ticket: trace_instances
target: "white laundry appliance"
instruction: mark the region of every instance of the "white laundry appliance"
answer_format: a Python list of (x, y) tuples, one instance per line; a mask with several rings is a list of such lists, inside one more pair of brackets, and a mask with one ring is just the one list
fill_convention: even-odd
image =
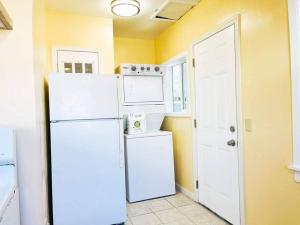
[(51, 168), (53, 225), (107, 225), (123, 223), (126, 221), (126, 203), (125, 180), (123, 122), (119, 115), (117, 86), (118, 77), (113, 75), (80, 75), (50, 74), (49, 79), (49, 92), (51, 153)]
[(20, 225), (19, 204), (19, 197), (17, 185), (16, 167), (15, 148), (15, 140), (14, 133), (13, 129), (7, 128), (0, 128), (0, 225)]
[(164, 81), (165, 67), (157, 65), (149, 65), (123, 64), (120, 66), (121, 80), (120, 85), (121, 95), (121, 104), (120, 108), (125, 118), (132, 113), (146, 113), (146, 125), (147, 129), (145, 133), (129, 134), (125, 134), (126, 175), (127, 199), (130, 202), (134, 202), (176, 194), (175, 187), (174, 162), (173, 150), (172, 133), (160, 130), (166, 112), (165, 101)]
[[(118, 70), (121, 74), (120, 87), (120, 112), (124, 117), (125, 121), (130, 114), (146, 114), (146, 126), (148, 131), (159, 130), (165, 116), (166, 111), (165, 92), (165, 77), (166, 69), (164, 66), (145, 64), (121, 64)], [(124, 123), (124, 130), (126, 127), (126, 123)]]
[(130, 202), (134, 202), (166, 196), (175, 194), (174, 160), (173, 155), (172, 133), (164, 131), (154, 131), (143, 134), (129, 135), (125, 135), (126, 162), (127, 190), (127, 200)]

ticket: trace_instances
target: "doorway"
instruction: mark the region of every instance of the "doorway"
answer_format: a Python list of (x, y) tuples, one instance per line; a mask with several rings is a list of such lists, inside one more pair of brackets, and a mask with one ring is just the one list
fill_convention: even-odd
[(242, 163), (242, 152), (240, 119), (241, 115), (239, 109), (240, 105), (239, 74), (238, 65), (239, 59), (238, 48), (238, 33), (237, 22), (235, 21), (219, 29), (215, 32), (207, 36), (193, 46), (194, 57), (195, 85), (195, 118), (197, 122), (196, 135), (197, 168), (198, 180), (198, 192), (199, 202), (207, 207), (234, 225), (239, 225), (243, 224), (243, 202), (242, 171), (241, 167)]

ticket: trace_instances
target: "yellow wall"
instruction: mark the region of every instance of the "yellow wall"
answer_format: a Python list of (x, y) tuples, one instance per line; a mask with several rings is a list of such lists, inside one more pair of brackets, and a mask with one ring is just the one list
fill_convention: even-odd
[(135, 39), (131, 38), (124, 38), (116, 37), (114, 38), (115, 56), (115, 67), (117, 67), (122, 63), (152, 64), (155, 63), (155, 45), (154, 40)]
[(39, 132), (38, 134), (39, 142), (38, 140), (39, 147), (40, 157), (37, 162), (41, 167), (40, 171), (41, 175), (42, 192), (40, 198), (37, 200), (43, 205), (40, 208), (44, 221), (49, 221), (48, 208), (48, 193), (47, 160), (47, 142), (46, 133), (47, 125), (46, 112), (45, 91), (45, 87), (44, 83), (47, 72), (47, 49), (46, 26), (46, 4), (45, 0), (34, 0), (33, 7), (33, 55), (34, 59), (35, 87), (35, 96), (36, 118), (37, 121), (36, 126)]
[(193, 183), (193, 154), (192, 149), (193, 147), (192, 143), (191, 138), (193, 134), (192, 129), (193, 124), (191, 119), (185, 118), (173, 118), (167, 117), (164, 121), (162, 129), (164, 130), (173, 131), (173, 136), (174, 156), (175, 172), (176, 184), (178, 184), (182, 187), (192, 192), (193, 192), (194, 188)]
[(81, 48), (98, 49), (101, 53), (103, 68), (103, 73), (114, 73), (114, 63), (113, 28), (113, 24), (112, 19), (100, 18), (101, 17), (86, 16), (75, 14), (49, 11), (47, 14), (47, 28), (48, 50), (48, 70), (52, 72), (52, 46), (65, 46)]
[[(242, 97), (243, 119), (252, 119), (253, 132), (244, 132), (246, 215), (247, 225), (296, 225), (300, 224), (299, 210), (300, 206), (300, 185), (295, 183), (293, 173), (287, 170), (287, 165), (292, 162), (291, 86), (290, 79), (289, 45), (287, 0), (203, 0), (193, 10), (159, 36), (156, 41), (156, 55), (157, 63), (161, 63), (178, 54), (189, 49), (192, 43), (200, 38), (204, 34), (213, 30), (237, 14), (241, 14), (241, 51)], [(192, 126), (183, 126), (183, 124), (192, 123), (191, 119), (181, 118), (168, 118), (165, 123), (164, 127), (174, 131), (176, 154), (180, 158), (176, 170), (180, 172), (176, 181), (185, 188), (193, 191), (192, 176)]]

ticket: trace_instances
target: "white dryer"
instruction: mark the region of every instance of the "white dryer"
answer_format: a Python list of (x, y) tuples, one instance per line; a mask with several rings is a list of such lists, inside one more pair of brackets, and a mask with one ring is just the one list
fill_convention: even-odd
[(165, 131), (154, 131), (149, 133), (130, 135), (125, 135), (126, 169), (127, 201), (134, 202), (176, 194), (175, 187), (174, 162), (173, 152), (172, 133)]

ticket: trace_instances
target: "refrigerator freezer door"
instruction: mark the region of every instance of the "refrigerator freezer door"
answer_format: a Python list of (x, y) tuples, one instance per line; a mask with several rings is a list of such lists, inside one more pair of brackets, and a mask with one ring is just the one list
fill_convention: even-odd
[(117, 80), (117, 76), (111, 75), (89, 75), (85, 74), (83, 75), (51, 74), (49, 77), (49, 94), (50, 116), (50, 121), (61, 120), (73, 120), (88, 119), (111, 118), (119, 118), (118, 107)]
[(126, 219), (125, 181), (123, 144), (120, 135), (123, 120), (96, 120), (94, 121), (81, 121), (73, 122), (69, 121), (63, 122), (51, 123), (51, 155), (52, 167), (53, 225), (107, 225), (123, 223)]

